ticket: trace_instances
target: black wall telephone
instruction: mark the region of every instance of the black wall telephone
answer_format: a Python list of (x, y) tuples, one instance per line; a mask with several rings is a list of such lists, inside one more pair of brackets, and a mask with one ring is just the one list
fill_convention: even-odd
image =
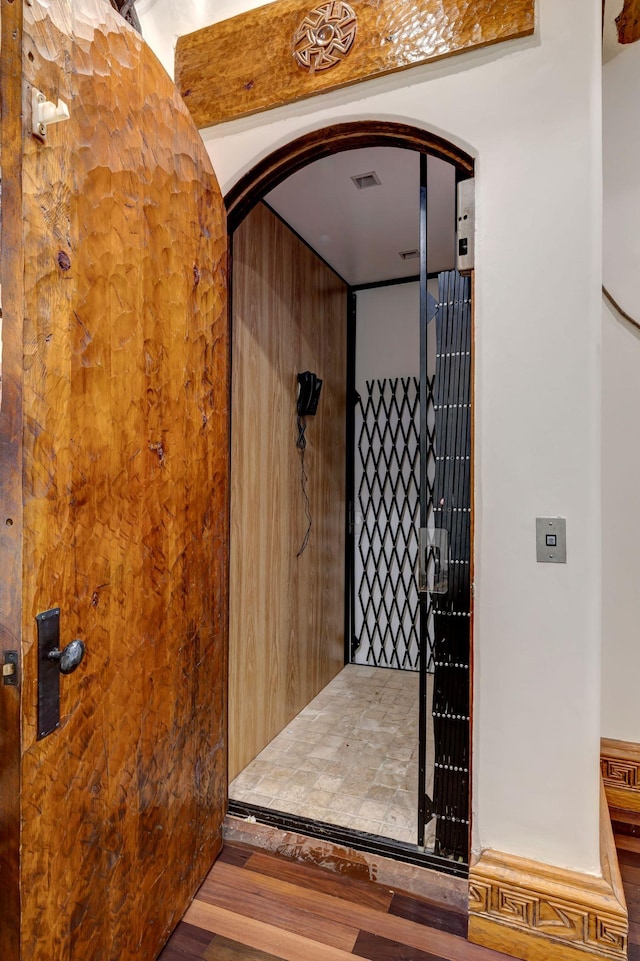
[(297, 374), (298, 384), (297, 411), (298, 416), (301, 417), (316, 414), (322, 385), (323, 382), (316, 374), (309, 371)]

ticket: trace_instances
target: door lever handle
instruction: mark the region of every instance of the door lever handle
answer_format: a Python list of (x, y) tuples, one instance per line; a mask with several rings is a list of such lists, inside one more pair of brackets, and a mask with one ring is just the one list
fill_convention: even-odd
[(79, 665), (82, 661), (85, 653), (85, 646), (82, 640), (78, 639), (74, 639), (62, 650), (55, 648), (47, 653), (48, 659), (57, 662), (59, 667), (60, 673), (66, 675), (71, 674)]
[(38, 642), (38, 717), (37, 736), (39, 740), (50, 734), (60, 726), (60, 675), (67, 675), (75, 671), (84, 658), (85, 650), (84, 642), (75, 638), (65, 648), (60, 648), (60, 608), (53, 608), (36, 615)]

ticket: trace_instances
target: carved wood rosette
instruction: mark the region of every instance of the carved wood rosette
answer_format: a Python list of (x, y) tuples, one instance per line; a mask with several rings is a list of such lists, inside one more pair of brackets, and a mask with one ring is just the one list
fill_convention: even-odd
[(312, 72), (329, 69), (338, 65), (349, 53), (355, 40), (357, 29), (357, 18), (353, 9), (341, 0), (331, 0), (320, 5), (305, 16), (293, 37), (293, 55), (299, 67)]

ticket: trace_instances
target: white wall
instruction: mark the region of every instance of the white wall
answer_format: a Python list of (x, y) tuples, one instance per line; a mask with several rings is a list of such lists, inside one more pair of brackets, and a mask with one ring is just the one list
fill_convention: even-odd
[(394, 377), (419, 376), (419, 351), (420, 347), (419, 324), (419, 283), (405, 283), (392, 286), (359, 290), (357, 296), (356, 371), (355, 375), (356, 389), (364, 395), (367, 380)]
[[(598, 872), (598, 763), (600, 727), (600, 338), (601, 334), (600, 103), (601, 0), (538, 0), (536, 37), (491, 47), (206, 130), (205, 139), (224, 191), (260, 159), (294, 137), (333, 123), (369, 119), (401, 121), (434, 130), (477, 155), (476, 396), (476, 582), (473, 803), (474, 848), (491, 847), (575, 869)], [(535, 564), (535, 516), (545, 514), (567, 516), (568, 565)], [(237, 3), (210, 0), (210, 20), (237, 12)], [(172, 0), (156, 0), (155, 13)]]
[(605, 284), (622, 307), (634, 316), (640, 315), (640, 286), (638, 279), (640, 260), (640, 178), (639, 163), (640, 133), (640, 102), (638, 95), (640, 76), (640, 42), (623, 48), (621, 53), (603, 67), (603, 173), (604, 195), (603, 226), (603, 272)]
[[(602, 374), (603, 390), (603, 435), (602, 458), (603, 496), (603, 632), (602, 699), (602, 733), (604, 737), (640, 742), (640, 703), (638, 697), (640, 661), (640, 335), (605, 303), (603, 310)], [(605, 285), (625, 311), (640, 320), (640, 173), (637, 162), (640, 155), (640, 43), (621, 48), (616, 58), (605, 65), (603, 72), (603, 162), (604, 204), (603, 257)]]
[[(379, 491), (369, 495), (365, 484), (361, 497), (362, 459), (358, 449), (363, 416), (369, 395), (367, 381), (412, 377), (420, 379), (420, 289), (417, 281), (382, 287), (359, 290), (356, 295), (356, 330), (355, 385), (363, 403), (355, 408), (355, 436), (356, 446), (354, 468), (355, 509), (354, 528), (356, 547), (354, 559), (355, 609), (354, 634), (362, 639), (354, 658), (355, 663), (366, 664), (370, 651), (368, 643), (370, 633), (362, 628), (369, 595), (361, 561), (361, 551), (366, 552), (372, 543), (378, 543), (377, 523), (382, 515), (388, 518), (395, 538), (397, 517), (391, 509), (389, 496), (380, 498)], [(407, 593), (398, 585), (402, 595), (399, 604), (405, 611), (403, 632), (399, 631), (399, 619), (394, 611), (389, 619), (384, 615), (376, 621), (381, 636), (399, 638), (400, 663), (417, 665), (419, 648), (418, 635), (418, 599), (417, 583), (411, 582)], [(417, 568), (418, 522), (412, 525), (411, 512), (419, 510), (419, 488), (409, 484), (411, 473), (405, 461), (402, 472), (405, 484), (410, 487), (409, 511), (401, 515), (400, 523), (405, 539), (401, 542), (410, 545), (404, 557), (407, 571)], [(419, 445), (419, 416), (416, 416), (415, 446), (409, 445), (417, 454)], [(375, 583), (371, 595), (376, 606), (380, 604), (381, 591)], [(412, 423), (406, 410), (403, 422), (406, 437)], [(410, 638), (407, 662), (402, 638)], [(379, 636), (373, 642), (374, 652), (379, 656)], [(391, 386), (387, 385), (387, 404), (391, 395)], [(387, 510), (380, 514), (380, 503), (386, 504)], [(366, 438), (362, 443), (363, 450), (369, 450)], [(391, 453), (388, 438), (384, 449)], [(373, 440), (372, 447), (377, 449), (377, 440)], [(409, 397), (416, 396), (411, 387)]]

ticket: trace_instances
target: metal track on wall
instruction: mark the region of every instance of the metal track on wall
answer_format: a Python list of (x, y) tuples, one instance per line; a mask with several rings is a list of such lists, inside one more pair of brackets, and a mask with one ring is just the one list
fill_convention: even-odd
[(467, 862), (469, 851), (469, 738), (470, 717), (469, 680), (471, 597), (471, 325), (470, 280), (453, 270), (439, 275), (439, 308), (436, 318), (436, 371), (433, 390), (435, 425), (435, 477), (433, 491), (433, 509), (435, 525), (448, 531), (450, 546), (448, 593), (431, 595), (435, 640), (434, 687), (432, 711), (435, 749), (435, 765), (432, 810), (437, 819), (435, 854)]
[(358, 418), (356, 462), (357, 510), (361, 517), (357, 542), (356, 603), (354, 631), (356, 648), (352, 660), (356, 663), (407, 670), (417, 670), (419, 659), (418, 612), (419, 602), (415, 575), (418, 551), (419, 501), (419, 385), (416, 377), (407, 377), (367, 381), (367, 395), (361, 399)]

